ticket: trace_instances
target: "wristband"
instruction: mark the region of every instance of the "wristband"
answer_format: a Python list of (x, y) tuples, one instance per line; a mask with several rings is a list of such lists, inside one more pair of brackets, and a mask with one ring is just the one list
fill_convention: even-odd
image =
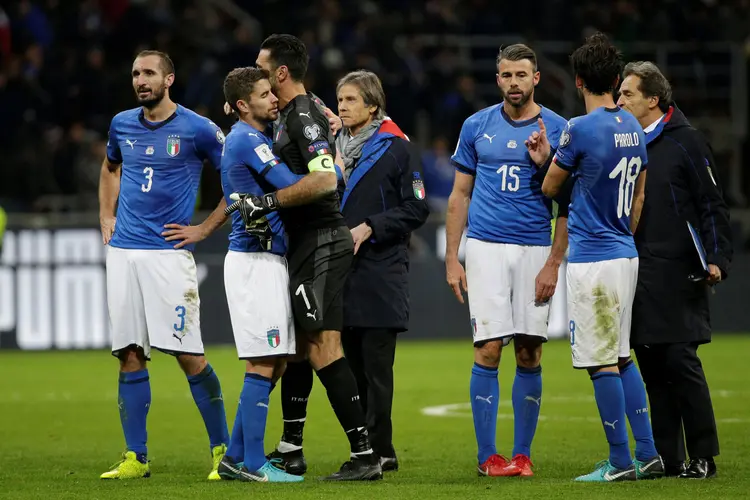
[(271, 192), (273, 193), (268, 193), (263, 195), (262, 199), (263, 201), (263, 205), (270, 210), (277, 210), (280, 206), (277, 196), (276, 192)]

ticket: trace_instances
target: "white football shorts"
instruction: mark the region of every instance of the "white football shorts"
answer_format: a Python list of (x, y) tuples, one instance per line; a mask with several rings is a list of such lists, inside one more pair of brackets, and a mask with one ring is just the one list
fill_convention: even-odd
[(549, 256), (551, 246), (530, 246), (487, 242), (471, 238), (466, 241), (466, 269), (469, 307), (473, 331), (473, 340), (475, 344), (484, 341), (502, 339), (507, 344), (514, 335), (521, 334), (538, 336), (547, 339), (549, 303), (537, 303), (535, 298), (536, 290), (536, 278)]
[(630, 333), (632, 313), (632, 305), (635, 293), (638, 274), (638, 258), (623, 258), (587, 263), (567, 263), (567, 289), (569, 325), (573, 364), (574, 368), (586, 368), (617, 365), (619, 358), (629, 357), (630, 353)]
[(239, 358), (244, 359), (271, 356), (291, 355), (296, 353), (296, 343), (289, 288), (289, 278), (286, 260), (284, 257), (264, 252), (243, 252), (229, 251), (226, 256), (224, 267), (224, 281), (232, 327)]
[(152, 347), (171, 354), (204, 354), (200, 328), (200, 305), (196, 265), (191, 252), (184, 250), (145, 250), (108, 247), (106, 259), (107, 297), (112, 336), (112, 351), (115, 356), (121, 349), (134, 344), (143, 348), (145, 354), (148, 359)]

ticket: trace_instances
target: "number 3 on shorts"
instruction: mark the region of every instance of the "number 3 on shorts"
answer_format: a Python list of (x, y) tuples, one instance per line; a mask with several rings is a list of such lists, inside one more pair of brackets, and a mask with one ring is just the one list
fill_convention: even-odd
[(179, 319), (179, 323), (175, 323), (173, 326), (176, 332), (180, 332), (184, 330), (185, 322), (186, 308), (181, 305), (174, 308), (177, 313), (177, 318)]

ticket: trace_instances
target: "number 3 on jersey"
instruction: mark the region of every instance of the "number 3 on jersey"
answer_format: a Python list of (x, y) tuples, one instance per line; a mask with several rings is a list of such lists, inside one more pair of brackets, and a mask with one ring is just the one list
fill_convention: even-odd
[(143, 170), (143, 174), (144, 172), (146, 178), (147, 184), (142, 184), (141, 188), (142, 192), (146, 193), (150, 191), (152, 186), (152, 179), (154, 171), (152, 167), (145, 167)]
[(633, 200), (635, 183), (639, 175), (642, 164), (642, 159), (639, 156), (630, 158), (623, 157), (609, 175), (610, 180), (619, 177), (619, 183), (617, 213), (618, 218), (625, 216), (630, 216), (632, 202)]

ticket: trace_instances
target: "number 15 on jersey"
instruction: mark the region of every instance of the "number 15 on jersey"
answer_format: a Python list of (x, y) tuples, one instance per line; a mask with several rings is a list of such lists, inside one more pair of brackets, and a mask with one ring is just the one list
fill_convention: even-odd
[(623, 157), (609, 174), (609, 179), (616, 179), (619, 175), (619, 181), (617, 211), (618, 218), (625, 216), (630, 216), (635, 187), (635, 183), (641, 170), (642, 162), (641, 157), (637, 156), (631, 158)]
[(520, 186), (520, 181), (518, 173), (520, 172), (520, 167), (513, 165), (509, 166), (505, 164), (496, 170), (497, 174), (501, 175), (501, 185), (500, 187), (501, 191), (517, 192)]

